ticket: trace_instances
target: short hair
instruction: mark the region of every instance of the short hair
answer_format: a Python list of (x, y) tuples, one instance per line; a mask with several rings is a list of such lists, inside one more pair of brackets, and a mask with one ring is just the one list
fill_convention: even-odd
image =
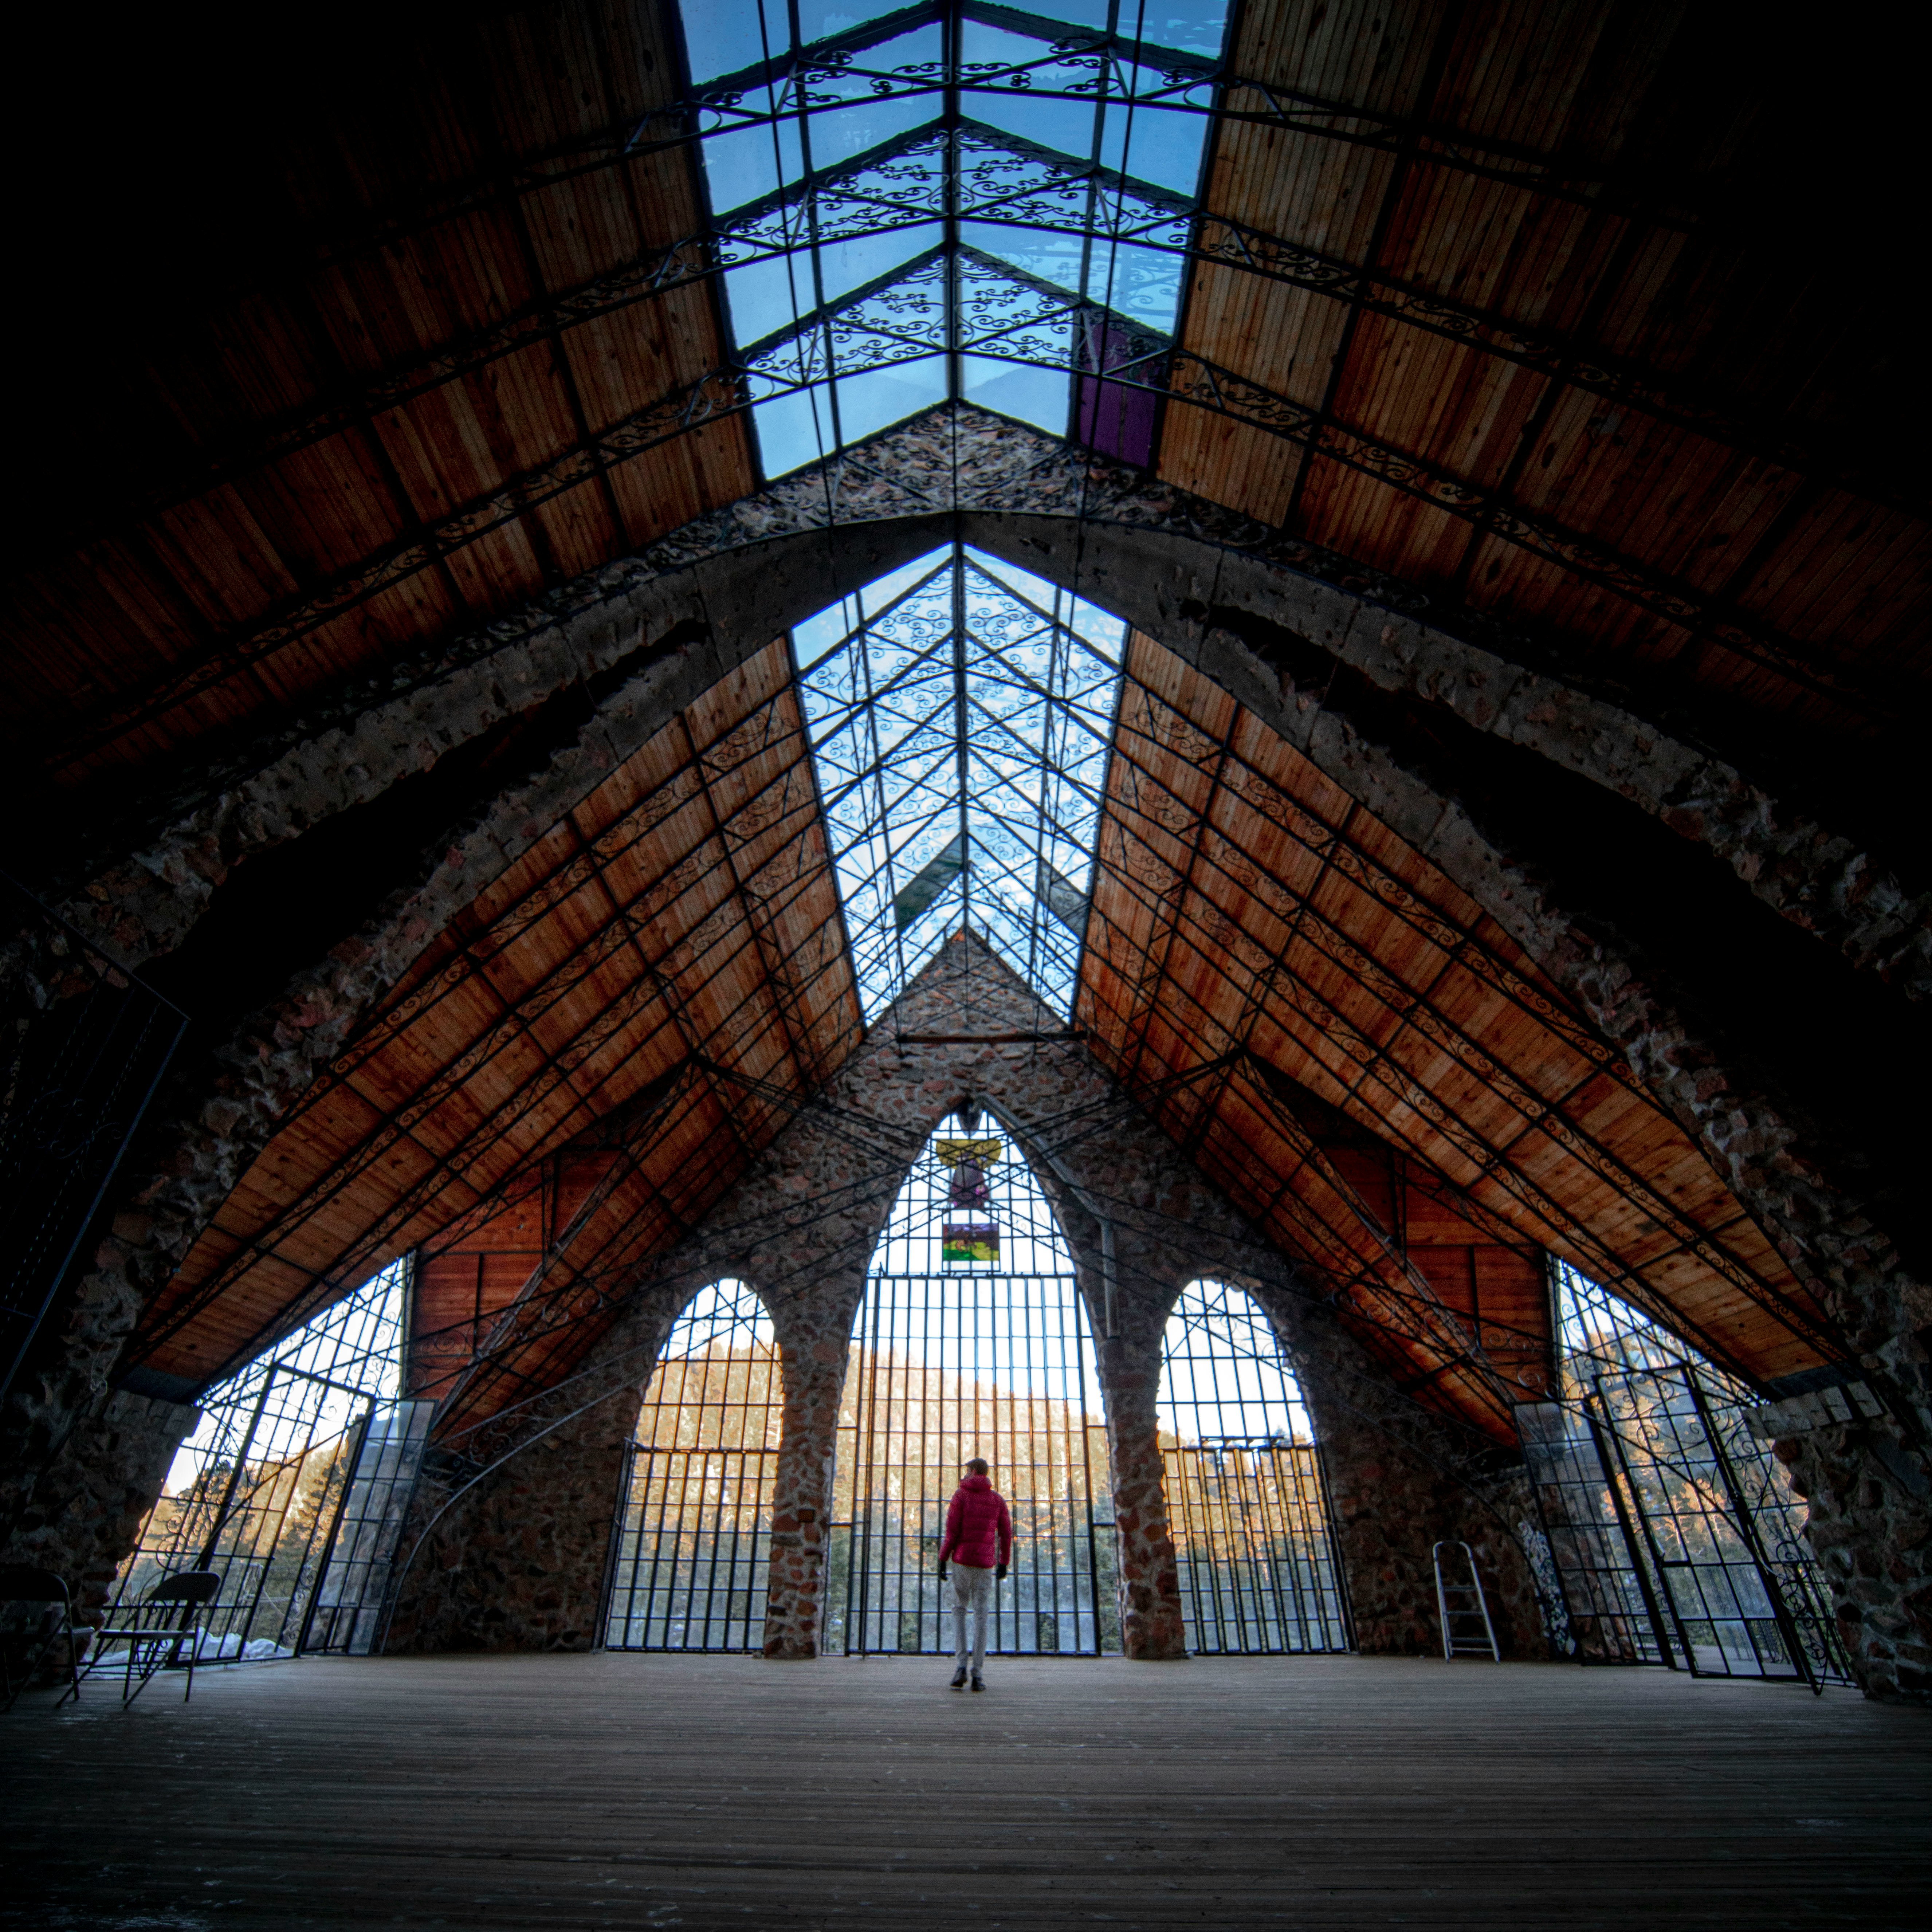
[(988, 1474), (990, 1466), (985, 1459), (976, 1457), (970, 1460), (966, 1466), (970, 1472), (983, 1474)]

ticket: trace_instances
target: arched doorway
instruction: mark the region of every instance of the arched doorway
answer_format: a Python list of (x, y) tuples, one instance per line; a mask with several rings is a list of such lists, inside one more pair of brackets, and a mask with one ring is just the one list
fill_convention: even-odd
[(1012, 1511), (1016, 1545), (1011, 1576), (998, 1591), (991, 1648), (1011, 1654), (1091, 1654), (1119, 1647), (1115, 1560), (1106, 1436), (1090, 1333), (1064, 1238), (1019, 1150), (994, 1120), (955, 1114), (942, 1121), (906, 1177), (873, 1258), (854, 1334), (840, 1415), (826, 1648), (836, 1653), (933, 1653), (950, 1648), (950, 1605), (935, 1574), (946, 1508), (966, 1458), (984, 1456)]
[(1264, 1310), (1241, 1288), (1203, 1280), (1186, 1287), (1170, 1316), (1165, 1338), (1159, 1409), (1170, 1530), (1174, 1540), (1188, 1648), (1197, 1653), (1278, 1654), (1346, 1651), (1350, 1646), (1347, 1614), (1322, 1460), (1299, 1390)]
[(770, 1504), (778, 1454), (782, 1403), (781, 1364), (769, 1317), (757, 1293), (743, 1281), (726, 1278), (700, 1289), (676, 1320), (646, 1390), (628, 1456), (604, 1626), (607, 1647), (634, 1649), (742, 1652), (762, 1648), (766, 1610)]

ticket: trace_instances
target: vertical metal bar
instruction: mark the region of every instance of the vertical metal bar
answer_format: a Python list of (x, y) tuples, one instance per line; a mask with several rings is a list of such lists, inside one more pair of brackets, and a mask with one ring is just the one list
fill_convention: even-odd
[(1822, 1695), (1823, 1681), (1812, 1669), (1810, 1658), (1758, 1535), (1755, 1520), (1716, 1428), (1706, 1393), (1694, 1372), (1687, 1366), (1682, 1372), (1734, 1512), (1742, 1540), (1758, 1574), (1792, 1660), (1815, 1695)]
[(266, 1378), (226, 1486), (221, 1504), (218, 1508), (194, 1567), (204, 1570), (212, 1568), (221, 1533), (241, 1476), (279, 1367), (272, 1366)]
[[(1089, 1383), (1084, 1349), (1090, 1315), (1076, 1288), (1073, 1313), (1077, 1384), (1080, 1394), (1079, 1414), (1081, 1462), (1086, 1506), (1084, 1514), (1087, 1567), (1093, 1652), (1098, 1656), (1103, 1648), (1098, 1538), (1094, 1506), (1096, 1483), (1092, 1464), (1092, 1431), (1087, 1426), (1086, 1391)], [(1103, 1271), (1111, 1277), (1111, 1267), (1105, 1258), (1106, 1224), (1103, 1223)], [(1070, 1527), (1075, 1521), (1070, 1502)]]
[(298, 1657), (306, 1651), (315, 1615), (336, 1545), (374, 1414), (374, 1400), (366, 1398), (363, 1413), (353, 1429), (353, 1444), (347, 1444), (342, 1490), (332, 1516), (320, 1561), (316, 1570), (294, 1648)]
[[(1598, 1411), (1606, 1408), (1600, 1392), (1590, 1397), (1591, 1406), (1586, 1414), (1614, 1508), (1622, 1530), (1661, 1656), (1668, 1667), (1678, 1669), (1665, 1619), (1658, 1601), (1657, 1588), (1663, 1591), (1684, 1660), (1682, 1666), (1694, 1676), (1699, 1674), (1689, 1640), (1666, 1579), (1640, 1494), (1628, 1471), (1620, 1432), (1610, 1427)], [(1630, 1504), (1634, 1503), (1642, 1532), (1641, 1546), (1630, 1530)], [(1639, 1556), (1640, 1547), (1649, 1553), (1652, 1567), (1647, 1569)], [(1606, 1434), (1614, 1446), (1614, 1462), (1604, 1448)], [(1627, 1499), (1623, 1484), (1630, 1486)]]

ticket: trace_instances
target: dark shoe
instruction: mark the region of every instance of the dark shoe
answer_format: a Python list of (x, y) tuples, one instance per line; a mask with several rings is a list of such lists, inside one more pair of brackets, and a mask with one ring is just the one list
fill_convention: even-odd
[(965, 1666), (961, 1666), (956, 1672), (950, 1681), (950, 1688), (956, 1691), (964, 1689), (968, 1680), (968, 1672)]
[(982, 1692), (986, 1688), (981, 1676), (976, 1672), (971, 1676), (971, 1688), (974, 1692)]

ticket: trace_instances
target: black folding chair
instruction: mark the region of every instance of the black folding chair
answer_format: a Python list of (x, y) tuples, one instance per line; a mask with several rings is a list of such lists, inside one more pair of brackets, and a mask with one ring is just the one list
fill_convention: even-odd
[(140, 1599), (130, 1623), (96, 1630), (83, 1678), (110, 1661), (106, 1654), (111, 1645), (125, 1643), (123, 1705), (126, 1707), (159, 1670), (181, 1664), (184, 1648), (188, 1676), (184, 1702), (191, 1697), (193, 1677), (203, 1633), (194, 1618), (196, 1608), (214, 1603), (224, 1580), (218, 1571), (188, 1571), (166, 1575)]
[[(10, 1711), (21, 1691), (33, 1682), (53, 1644), (64, 1636), (68, 1644), (69, 1687), (59, 1701), (64, 1702), (68, 1694), (78, 1694), (78, 1644), (72, 1618), (70, 1596), (64, 1579), (52, 1572), (26, 1566), (0, 1565), (0, 1603), (38, 1606), (40, 1615), (25, 1632), (7, 1631), (7, 1641), (0, 1642), (0, 1673), (4, 1673), (5, 1702), (0, 1709)], [(26, 1654), (16, 1682), (14, 1667), (14, 1640), (17, 1636), (24, 1637)]]

